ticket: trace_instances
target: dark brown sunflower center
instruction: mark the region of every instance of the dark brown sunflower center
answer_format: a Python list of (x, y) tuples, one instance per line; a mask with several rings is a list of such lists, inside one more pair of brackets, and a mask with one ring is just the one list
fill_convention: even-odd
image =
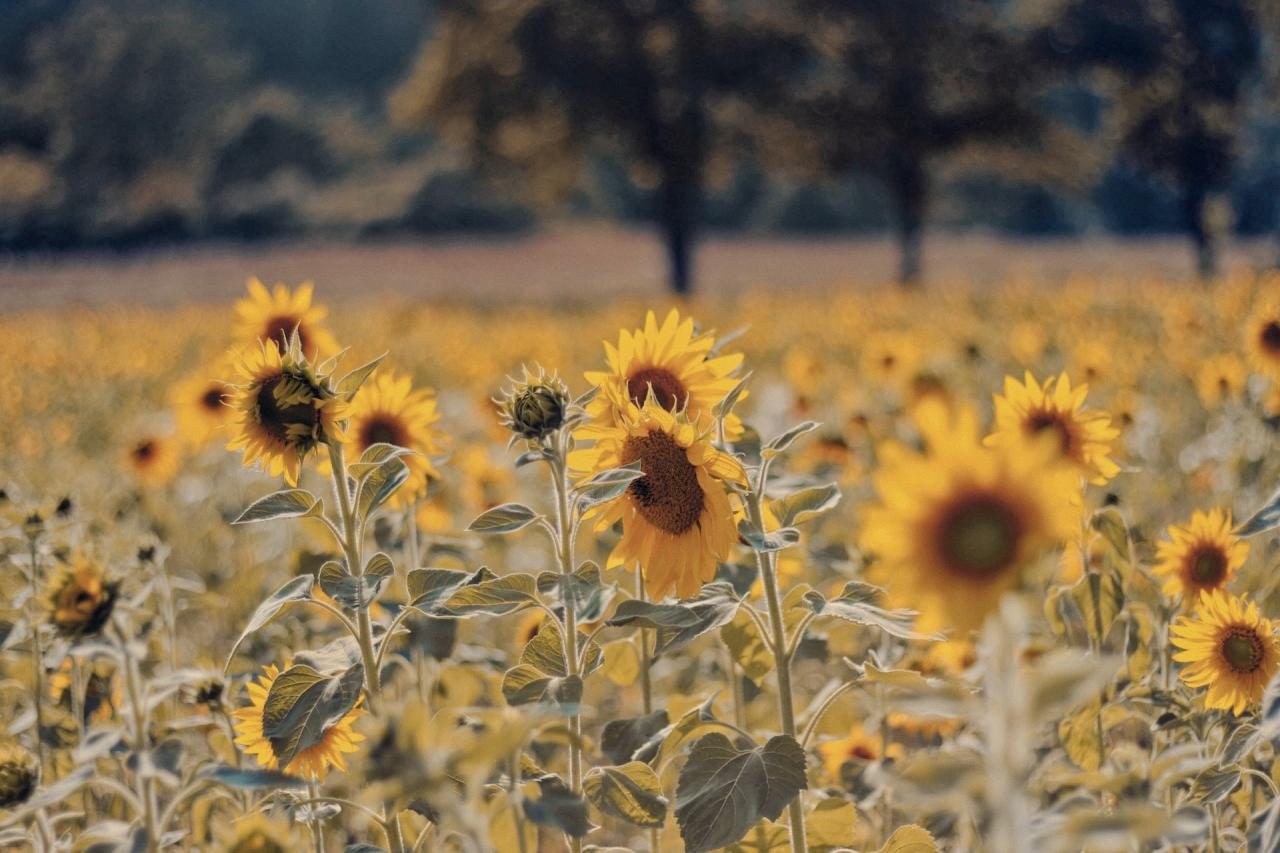
[(1264, 349), (1272, 353), (1280, 353), (1280, 322), (1276, 321), (1271, 321), (1264, 326), (1260, 334), (1260, 341)]
[(220, 386), (211, 386), (204, 394), (201, 398), (201, 405), (206, 409), (210, 411), (220, 411), (225, 405), (228, 398), (224, 389)]
[(960, 501), (943, 515), (937, 531), (939, 552), (947, 568), (959, 575), (977, 579), (987, 579), (997, 575), (1012, 565), (1018, 554), (1022, 526), (1018, 515), (1002, 501), (991, 495), (978, 495)]
[(1188, 560), (1188, 569), (1191, 581), (1202, 586), (1218, 586), (1225, 576), (1227, 568), (1227, 558), (1219, 548), (1212, 546), (1205, 546), (1194, 552)]
[(318, 413), (314, 405), (306, 402), (297, 402), (282, 406), (277, 398), (276, 392), (282, 382), (294, 383), (298, 380), (288, 379), (281, 374), (265, 380), (259, 387), (257, 401), (257, 412), (259, 423), (268, 434), (280, 442), (291, 443), (290, 427), (304, 427), (307, 433), (312, 432), (317, 425)]
[(305, 327), (297, 316), (281, 315), (269, 318), (264, 327), (263, 338), (273, 343), (283, 352), (290, 337), (296, 329), (303, 352), (308, 352), (308, 338)]
[(651, 387), (655, 398), (663, 409), (670, 410), (682, 407), (687, 403), (688, 393), (680, 379), (668, 370), (656, 367), (649, 367), (637, 371), (628, 378), (627, 384), (628, 396), (638, 406), (643, 406)]
[(1072, 432), (1060, 413), (1048, 411), (1035, 411), (1028, 416), (1025, 423), (1025, 429), (1030, 434), (1037, 435), (1049, 430), (1054, 431), (1058, 437), (1061, 454), (1068, 456), (1073, 454), (1074, 444)]
[(144, 463), (150, 460), (155, 454), (155, 445), (153, 441), (149, 440), (144, 440), (136, 445), (133, 451), (134, 459), (141, 463)]
[(402, 425), (397, 419), (386, 416), (374, 416), (366, 422), (361, 432), (361, 443), (366, 448), (378, 443), (385, 443), (400, 446), (406, 446), (406, 436)]
[(1262, 640), (1255, 631), (1243, 628), (1231, 628), (1222, 641), (1221, 652), (1224, 661), (1238, 673), (1252, 673), (1259, 669), (1262, 664), (1264, 656), (1264, 648)]
[(875, 761), (878, 757), (875, 751), (866, 744), (862, 743), (858, 743), (851, 746), (846, 755), (850, 758), (859, 759), (867, 761)]
[(629, 492), (641, 515), (650, 523), (662, 531), (674, 535), (682, 534), (697, 523), (704, 506), (704, 494), (698, 481), (696, 467), (688, 461), (686, 452), (668, 433), (656, 431), (646, 436), (629, 437), (623, 449), (623, 465), (640, 460), (644, 475), (630, 483)]

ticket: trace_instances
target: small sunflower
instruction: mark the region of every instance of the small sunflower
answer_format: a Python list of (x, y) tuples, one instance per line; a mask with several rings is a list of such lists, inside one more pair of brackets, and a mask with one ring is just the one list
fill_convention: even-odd
[(1166, 579), (1163, 588), (1164, 593), (1171, 596), (1181, 594), (1187, 607), (1196, 604), (1202, 591), (1223, 589), (1247, 559), (1250, 547), (1248, 542), (1234, 535), (1231, 514), (1215, 507), (1207, 513), (1196, 510), (1187, 524), (1169, 526), (1168, 531), (1171, 540), (1159, 543), (1157, 551), (1158, 562), (1153, 571)]
[(818, 752), (822, 759), (824, 769), (830, 779), (838, 781), (841, 777), (841, 769), (849, 761), (874, 762), (884, 757), (901, 758), (904, 753), (900, 744), (890, 743), (886, 751), (882, 738), (877, 734), (868, 733), (861, 724), (854, 723), (848, 736), (827, 741), (818, 746)]
[(94, 560), (82, 553), (75, 553), (70, 560), (51, 576), (45, 588), (45, 608), (53, 625), (61, 635), (74, 639), (93, 635), (101, 631), (111, 616), (118, 593), (119, 583), (108, 580), (102, 567)]
[(618, 426), (586, 427), (582, 436), (596, 439), (593, 447), (574, 452), (570, 465), (585, 477), (638, 462), (645, 475), (633, 481), (623, 496), (592, 509), (599, 531), (622, 521), (623, 535), (609, 558), (608, 567), (640, 564), (653, 599), (658, 600), (674, 590), (681, 598), (696, 595), (704, 582), (714, 578), (717, 563), (727, 559), (737, 534), (725, 482), (745, 484), (745, 473), (737, 460), (715, 448), (696, 426), (651, 398), (632, 415), (627, 415)]
[(1039, 553), (1072, 537), (1079, 529), (1080, 480), (1072, 468), (1064, 464), (1047, 441), (1026, 439), (988, 447), (979, 440), (976, 417), (969, 409), (952, 413), (934, 400), (916, 409), (916, 418), (927, 448), (924, 454), (892, 442), (880, 448), (881, 467), (874, 480), (880, 501), (866, 511), (860, 540), (862, 548), (874, 556), (873, 575), (885, 583), (894, 602), (920, 610), (919, 628), (928, 631), (946, 628), (977, 629), (1005, 592), (1020, 583), (1024, 569)]
[[(309, 779), (323, 777), (330, 767), (345, 771), (344, 754), (357, 752), (357, 745), (365, 737), (354, 730), (354, 722), (365, 713), (359, 701), (344, 716), (320, 735), (318, 742), (298, 752), (282, 771)], [(278, 761), (271, 740), (264, 735), (264, 712), (268, 696), (280, 672), (275, 665), (267, 665), (256, 681), (247, 684), (251, 705), (233, 712), (238, 722), (234, 725), (238, 736), (235, 743), (243, 747), (246, 754), (254, 757), (260, 766), (270, 769), (278, 769)]]
[(1051, 431), (1057, 436), (1061, 454), (1094, 484), (1102, 484), (1119, 473), (1119, 467), (1110, 457), (1111, 443), (1120, 433), (1111, 426), (1109, 415), (1105, 413), (1083, 409), (1089, 386), (1080, 384), (1073, 389), (1066, 374), (1049, 378), (1041, 386), (1028, 371), (1023, 383), (1006, 376), (1004, 394), (995, 396), (996, 429), (986, 443), (998, 444), (1021, 440), (1025, 436)]
[(39, 763), (35, 755), (15, 740), (7, 737), (0, 739), (0, 809), (12, 808), (27, 801), (34, 792), (39, 781), (40, 771)]
[(229, 404), (233, 390), (231, 386), (219, 379), (210, 378), (202, 373), (188, 377), (174, 386), (169, 396), (178, 426), (178, 435), (192, 447), (202, 447), (211, 441), (219, 431), (227, 427), (231, 422), (233, 411)]
[(1195, 381), (1198, 395), (1206, 409), (1215, 409), (1225, 401), (1239, 399), (1244, 394), (1247, 378), (1247, 371), (1243, 360), (1234, 353), (1223, 353), (1205, 360), (1196, 371)]
[[(663, 410), (681, 410), (692, 424), (704, 431), (710, 431), (715, 425), (714, 409), (739, 382), (734, 375), (744, 361), (741, 354), (712, 354), (717, 342), (711, 334), (697, 334), (692, 317), (681, 319), (677, 310), (672, 309), (660, 326), (653, 311), (648, 312), (643, 329), (621, 330), (617, 348), (604, 341), (608, 370), (586, 372), (585, 379), (601, 391), (586, 409), (596, 424), (609, 425), (619, 422), (624, 416), (633, 418), (651, 392)], [(741, 420), (731, 413), (725, 420), (725, 434), (731, 440), (743, 434)]]
[(177, 443), (171, 436), (159, 433), (147, 433), (138, 437), (128, 445), (124, 458), (125, 466), (141, 485), (152, 487), (163, 486), (172, 480), (179, 468), (181, 459)]
[(869, 379), (887, 388), (900, 389), (908, 387), (923, 359), (923, 353), (915, 337), (907, 332), (884, 331), (873, 335), (864, 341), (861, 353), (862, 374)]
[(302, 461), (309, 452), (330, 440), (344, 441), (346, 437), (340, 423), (347, 409), (336, 397), (325, 377), (318, 376), (308, 361), (292, 347), (282, 354), (276, 347), (264, 343), (242, 352), (236, 367), (244, 383), (233, 388), (231, 405), (237, 416), (237, 433), (227, 446), (229, 450), (242, 450), (246, 467), (260, 461), (270, 476), (284, 475), (289, 484), (296, 485)]
[(1260, 616), (1256, 602), (1248, 602), (1219, 590), (1209, 590), (1201, 593), (1195, 617), (1180, 617), (1172, 627), (1172, 645), (1181, 650), (1174, 655), (1174, 660), (1187, 665), (1179, 675), (1188, 686), (1195, 688), (1207, 687), (1206, 708), (1228, 710), (1238, 717), (1248, 706), (1258, 703), (1267, 684), (1280, 666), (1280, 643), (1276, 640), (1274, 622)]
[(253, 345), (261, 342), (273, 344), (283, 353), (288, 347), (288, 340), (296, 330), (302, 351), (308, 358), (319, 360), (337, 353), (339, 348), (336, 340), (324, 325), (327, 309), (312, 303), (314, 284), (305, 281), (292, 291), (282, 283), (276, 283), (270, 291), (256, 278), (250, 278), (247, 284), (248, 295), (235, 304), (235, 336), (242, 345)]
[(1245, 340), (1246, 348), (1252, 365), (1257, 372), (1273, 379), (1280, 379), (1280, 297), (1270, 296), (1262, 299), (1255, 307), (1246, 323)]
[(352, 462), (373, 444), (388, 443), (416, 452), (402, 458), (409, 469), (409, 477), (389, 501), (390, 506), (399, 507), (409, 504), (426, 493), (429, 480), (438, 478), (439, 474), (432, 464), (431, 457), (441, 454), (443, 436), (435, 426), (440, 418), (435, 397), (429, 389), (414, 389), (410, 377), (392, 372), (378, 373), (364, 384), (348, 408), (347, 441)]

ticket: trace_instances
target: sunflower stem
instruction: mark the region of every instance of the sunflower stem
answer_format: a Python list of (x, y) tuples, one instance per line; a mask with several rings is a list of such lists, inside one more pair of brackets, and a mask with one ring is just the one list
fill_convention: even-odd
[[(775, 553), (756, 550), (755, 554), (767, 603), (778, 686), (778, 703), (783, 733), (793, 738), (797, 736), (792, 691), (790, 657), (787, 653), (787, 636), (774, 562)], [(769, 464), (767, 459), (762, 464), (756, 486), (747, 496), (746, 504), (750, 521), (758, 531), (765, 529), (762, 505)], [(793, 851), (807, 851), (807, 845), (801, 796), (797, 793), (788, 806), (791, 847)]]
[(319, 799), (319, 785), (313, 773), (308, 782), (308, 790), (310, 802), (311, 816), (309, 823), (313, 841), (313, 846), (315, 853), (325, 853), (325, 843), (323, 831), (319, 820), (315, 815), (315, 804)]
[[(364, 569), (362, 560), (358, 521), (353, 510), (343, 445), (339, 441), (329, 440), (328, 446), (335, 490), (338, 498), (343, 532), (340, 543), (348, 564), (348, 570), (358, 578), (363, 577)], [(365, 672), (366, 690), (372, 712), (380, 692), (380, 675), (374, 649), (371, 622), (367, 606), (357, 609), (357, 639)]]
[[(576, 600), (569, 580), (574, 570), (574, 520), (571, 513), (570, 488), (566, 458), (568, 437), (567, 431), (561, 430), (556, 435), (555, 455), (551, 462), (556, 497), (557, 555), (563, 582), (562, 589), (565, 653), (569, 677), (580, 677), (577, 629)], [(570, 738), (569, 749), (569, 775), (570, 791), (580, 795), (582, 786), (581, 753), (581, 714), (576, 709), (569, 719)], [(570, 835), (569, 842), (572, 853), (580, 853), (582, 840)]]
[[(641, 628), (636, 639), (640, 661), (640, 673), (642, 693), (643, 712), (646, 716), (653, 713), (652, 686), (649, 652), (649, 629)], [(647, 595), (642, 568), (637, 563), (636, 570), (636, 592), (638, 600), (647, 601)], [(649, 827), (648, 836), (651, 853), (657, 853), (660, 849), (660, 827)]]
[(39, 588), (39, 565), (37, 536), (33, 535), (28, 537), (30, 552), (30, 595), (28, 603), (32, 636), (32, 660), (34, 702), (36, 718), (36, 746), (39, 763), (43, 773), (45, 761), (45, 754), (43, 737), (44, 665), (40, 615), (37, 611)]
[[(147, 728), (147, 722), (137, 663), (129, 648), (129, 642), (124, 632), (117, 623), (116, 632), (125, 665), (125, 679), (133, 727), (133, 751), (140, 756), (148, 748), (149, 738)], [(159, 849), (159, 833), (157, 823), (158, 816), (151, 777), (143, 773), (141, 764), (134, 775), (137, 788), (137, 799), (141, 802), (143, 822), (147, 835), (146, 850), (150, 853)]]

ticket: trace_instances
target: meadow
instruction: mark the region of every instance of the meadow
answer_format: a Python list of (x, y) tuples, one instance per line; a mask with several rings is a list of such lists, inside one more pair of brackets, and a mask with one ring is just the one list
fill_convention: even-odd
[(1280, 843), (1280, 665), (1275, 430), (1280, 427), (1280, 277), (1241, 271), (1206, 286), (1131, 272), (940, 281), (915, 291), (862, 282), (784, 290), (746, 287), (678, 305), (625, 292), (614, 300), (457, 302), (329, 283), (319, 270), (314, 284), (222, 282), (236, 296), (210, 305), (165, 296), (145, 305), (25, 306), (0, 318), (0, 544), (6, 567), (0, 582), (0, 847), (39, 850), (819, 850), (1274, 850)]

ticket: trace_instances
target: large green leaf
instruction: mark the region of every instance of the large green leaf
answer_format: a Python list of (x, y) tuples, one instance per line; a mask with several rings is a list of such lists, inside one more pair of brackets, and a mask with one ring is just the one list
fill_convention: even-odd
[(501, 615), (538, 604), (536, 578), (527, 574), (510, 574), (459, 588), (439, 609), (442, 615), (465, 616), (478, 614)]
[(468, 525), (467, 530), (480, 533), (503, 534), (519, 530), (536, 520), (539, 516), (534, 510), (527, 506), (517, 503), (505, 503), (484, 512)]
[(321, 742), (323, 738), (354, 706), (359, 699), (364, 678), (363, 665), (356, 664), (341, 674), (329, 677), (308, 666), (300, 665), (292, 667), (279, 675), (272, 684), (263, 708), (263, 734), (270, 742), (280, 767), (287, 767), (299, 753)]
[(831, 616), (855, 623), (876, 627), (894, 636), (906, 639), (939, 639), (933, 635), (919, 633), (912, 629), (916, 613), (908, 610), (891, 610), (882, 608), (874, 603), (876, 588), (864, 583), (853, 581), (846, 585), (840, 596), (828, 601), (818, 590), (810, 590), (803, 597), (815, 614)]
[(633, 761), (623, 765), (592, 768), (585, 776), (583, 786), (587, 799), (604, 813), (643, 827), (661, 827), (665, 821), (668, 803), (662, 792), (660, 780), (651, 767), (641, 761)]
[(741, 603), (732, 586), (722, 581), (704, 585), (698, 597), (684, 603), (696, 616), (693, 624), (681, 627), (659, 627), (655, 649), (655, 655), (680, 649), (696, 638), (727, 623), (733, 619)]
[(504, 673), (501, 688), (504, 696), (509, 704), (515, 706), (540, 703), (556, 706), (567, 712), (580, 704), (583, 690), (582, 678), (576, 675), (561, 677), (549, 676), (530, 664), (519, 664)]
[(807, 787), (804, 751), (793, 737), (785, 735), (774, 736), (765, 745), (743, 748), (718, 731), (705, 736), (695, 744), (679, 777), (675, 812), (687, 853), (698, 853), (737, 842), (760, 818), (775, 820), (794, 797)]
[(276, 491), (255, 501), (240, 514), (232, 523), (238, 525), (280, 519), (320, 515), (324, 509), (321, 500), (305, 489), (296, 488)]

